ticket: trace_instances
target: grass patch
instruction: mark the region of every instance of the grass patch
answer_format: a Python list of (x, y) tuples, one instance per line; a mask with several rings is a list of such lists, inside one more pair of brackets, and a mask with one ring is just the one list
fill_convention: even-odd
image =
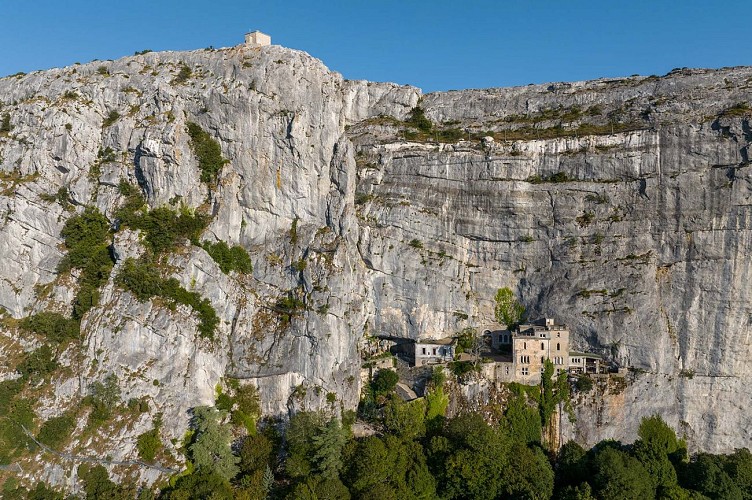
[(533, 184), (550, 183), (557, 183), (570, 182), (576, 180), (568, 176), (565, 172), (559, 172), (546, 176), (541, 176), (537, 174), (529, 177), (527, 181)]
[(119, 120), (121, 116), (119, 112), (113, 110), (108, 113), (103, 122), (103, 128), (109, 127)]
[(744, 116), (752, 113), (752, 109), (748, 103), (740, 102), (728, 108), (727, 108), (721, 112), (721, 116), (731, 117)]

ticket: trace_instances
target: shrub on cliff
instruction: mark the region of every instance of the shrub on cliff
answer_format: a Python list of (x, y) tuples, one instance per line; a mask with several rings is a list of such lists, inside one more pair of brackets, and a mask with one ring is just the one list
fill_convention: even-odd
[(203, 249), (207, 252), (218, 265), (223, 273), (227, 274), (234, 270), (244, 274), (252, 272), (252, 264), (249, 256), (247, 252), (243, 247), (238, 245), (230, 247), (223, 240), (215, 243), (204, 241), (201, 245)]

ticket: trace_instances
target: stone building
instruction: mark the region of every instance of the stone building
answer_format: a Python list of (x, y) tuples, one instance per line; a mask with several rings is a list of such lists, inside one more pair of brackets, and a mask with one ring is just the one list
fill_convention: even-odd
[(495, 379), (501, 382), (517, 382), (529, 385), (534, 385), (540, 383), (545, 360), (550, 360), (554, 365), (556, 373), (569, 370), (570, 363), (569, 346), (570, 332), (564, 325), (556, 325), (552, 318), (546, 318), (537, 322), (520, 325), (515, 331), (503, 330), (490, 330), (491, 346), (502, 354), (507, 354), (506, 359), (501, 359), (495, 363)]
[(414, 345), (414, 366), (422, 366), (430, 364), (445, 363), (450, 362), (454, 359), (456, 339), (448, 337), (440, 339), (426, 339), (416, 341)]
[(602, 357), (597, 354), (573, 351), (569, 353), (569, 369), (571, 374), (583, 374), (587, 373), (596, 374), (601, 372)]
[(248, 47), (259, 47), (271, 45), (271, 37), (268, 35), (257, 30), (245, 34), (245, 45)]

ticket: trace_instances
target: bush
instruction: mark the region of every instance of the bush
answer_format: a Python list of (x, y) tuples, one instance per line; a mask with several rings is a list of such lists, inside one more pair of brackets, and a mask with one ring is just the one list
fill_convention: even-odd
[(161, 277), (159, 272), (152, 262), (145, 259), (136, 260), (129, 257), (123, 264), (120, 272), (115, 279), (116, 283), (134, 294), (139, 301), (145, 301), (157, 296), (172, 300), (177, 303), (186, 305), (192, 308), (199, 316), (199, 324), (198, 329), (202, 337), (212, 339), (219, 319), (213, 307), (208, 299), (202, 298), (197, 292), (190, 292), (181, 286), (175, 278), (166, 279)]
[(581, 392), (588, 392), (592, 389), (594, 384), (592, 379), (589, 375), (586, 374), (579, 376), (575, 384), (576, 389)]
[(394, 390), (399, 380), (399, 376), (394, 370), (388, 369), (382, 369), (373, 377), (372, 384), (373, 390), (378, 394), (388, 394)]
[(183, 63), (179, 72), (177, 76), (172, 80), (172, 84), (181, 84), (186, 82), (192, 75), (192, 69)]
[(201, 214), (192, 214), (185, 210), (178, 214), (165, 206), (150, 211), (137, 219), (133, 225), (145, 232), (145, 241), (154, 253), (158, 254), (175, 248), (180, 240), (188, 239), (195, 244), (208, 223), (208, 217)]
[(241, 246), (237, 246), (229, 247), (223, 240), (215, 243), (204, 241), (201, 246), (212, 258), (219, 266), (223, 273), (227, 274), (234, 270), (244, 274), (252, 272), (252, 265), (250, 257), (245, 249)]
[(79, 291), (75, 299), (73, 315), (74, 319), (80, 320), (86, 312), (98, 303), (99, 295), (98, 289), (108, 280), (113, 264), (112, 256), (109, 250), (110, 234), (110, 223), (95, 207), (87, 207), (84, 212), (69, 218), (61, 232), (68, 252), (57, 268), (59, 272), (65, 272), (73, 268), (82, 270)]
[(14, 398), (9, 403), (5, 412), (2, 413), (3, 418), (0, 418), (0, 464), (6, 465), (11, 463), (12, 459), (16, 455), (27, 446), (32, 446), (32, 442), (22, 431), (21, 425), (28, 429), (33, 428), (35, 415), (31, 403), (28, 399)]
[(42, 425), (37, 436), (39, 441), (54, 449), (59, 447), (69, 439), (71, 433), (74, 429), (76, 425), (76, 420), (74, 416), (66, 413), (60, 416), (51, 418)]
[(106, 128), (112, 125), (119, 120), (120, 116), (121, 116), (118, 111), (113, 110), (108, 113), (108, 114), (104, 120), (102, 126)]
[(11, 117), (9, 113), (5, 113), (4, 115), (3, 113), (2, 119), (0, 122), (0, 134), (5, 134), (9, 133), (12, 129), (12, 127), (10, 123)]
[(478, 371), (480, 367), (476, 368), (475, 364), (469, 361), (454, 361), (449, 364), (449, 368), (452, 373), (457, 377), (461, 377), (465, 375), (474, 371)]
[(25, 330), (44, 336), (51, 341), (60, 343), (70, 339), (76, 339), (79, 335), (79, 324), (76, 320), (67, 318), (58, 313), (52, 312), (42, 312), (25, 318), (20, 323), (20, 327)]
[(16, 369), (21, 375), (23, 381), (29, 381), (36, 383), (44, 378), (55, 370), (58, 366), (53, 350), (49, 345), (45, 344), (40, 347), (31, 353), (18, 365)]
[(105, 378), (104, 382), (95, 381), (92, 385), (90, 391), (90, 395), (84, 399), (84, 403), (92, 407), (89, 417), (88, 425), (95, 427), (104, 423), (112, 417), (112, 412), (120, 401), (120, 390), (117, 376), (110, 374)]
[(417, 239), (412, 239), (409, 243), (410, 246), (416, 249), (422, 249), (423, 247), (423, 245), (421, 241)]
[(216, 183), (218, 175), (222, 167), (227, 161), (222, 157), (219, 143), (210, 137), (211, 136), (198, 125), (192, 122), (188, 122), (188, 133), (191, 138), (191, 145), (194, 153), (198, 160), (201, 173), (201, 181), (209, 184)]
[(417, 106), (411, 110), (410, 116), (406, 122), (408, 124), (414, 127), (423, 132), (430, 132), (433, 126), (432, 122), (425, 116), (424, 110), (421, 107)]
[(154, 460), (157, 454), (162, 448), (162, 443), (159, 436), (159, 430), (157, 426), (154, 428), (139, 435), (137, 439), (137, 448), (139, 456), (145, 461), (150, 462)]

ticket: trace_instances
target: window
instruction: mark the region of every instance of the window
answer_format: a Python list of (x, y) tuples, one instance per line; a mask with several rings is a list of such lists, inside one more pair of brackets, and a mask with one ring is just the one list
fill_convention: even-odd
[(544, 344), (545, 343), (541, 342), (541, 350), (545, 350)]
[(506, 365), (505, 370), (506, 375), (509, 375), (510, 369), (508, 365), (507, 367)]
[(561, 337), (561, 332), (557, 332), (557, 337)]
[(557, 343), (556, 345), (556, 349), (557, 351), (561, 350), (560, 345), (560, 343)]
[(529, 369), (527, 367), (523, 367), (521, 370), (521, 374), (524, 376), (530, 375), (529, 374)]
[(529, 364), (530, 362), (530, 356), (528, 355), (522, 355), (524, 356), (520, 356), (520, 363), (525, 364)]
[(437, 353), (437, 348), (433, 348), (433, 355), (435, 356)]
[(422, 354), (425, 355), (426, 353), (426, 349), (424, 346), (422, 349)]
[(544, 364), (545, 362), (545, 357), (543, 356), (541, 356), (541, 364)]
[(526, 342), (523, 342), (523, 349), (524, 349), (528, 348), (526, 346)]

